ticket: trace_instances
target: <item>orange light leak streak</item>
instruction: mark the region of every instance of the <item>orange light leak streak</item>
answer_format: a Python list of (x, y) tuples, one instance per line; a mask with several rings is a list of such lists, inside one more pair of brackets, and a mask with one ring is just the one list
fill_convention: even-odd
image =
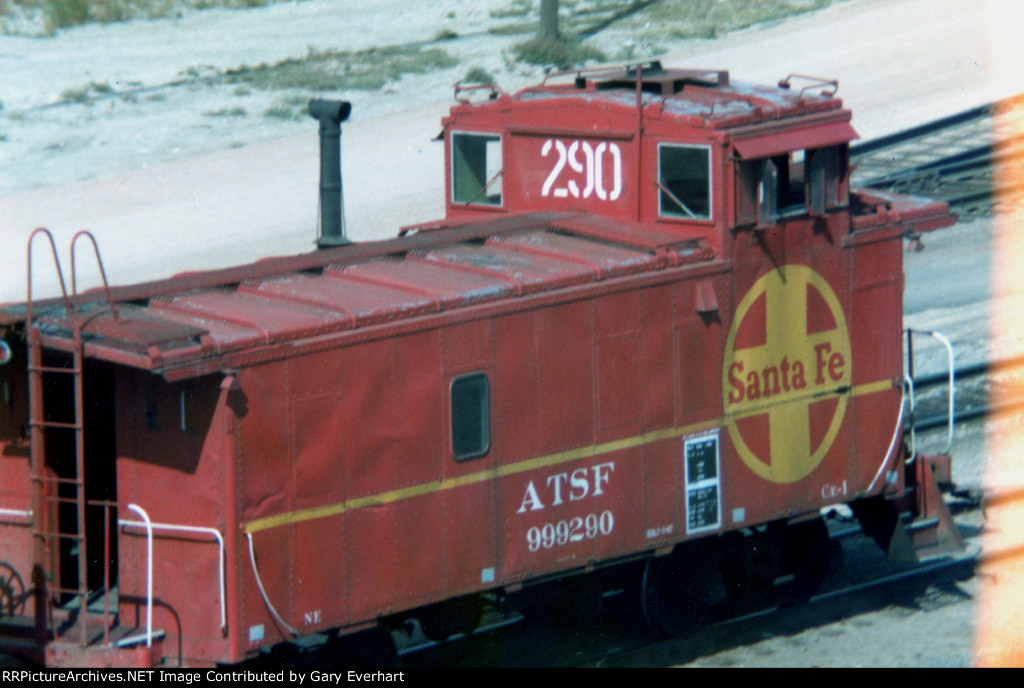
[[(980, 571), (981, 591), (975, 641), (975, 664), (984, 667), (1024, 667), (1024, 419), (1019, 412), (988, 420), (985, 478), (985, 493), (993, 495), (986, 508), (986, 522)], [(993, 359), (1020, 354), (1020, 342), (1024, 340), (1024, 203), (1019, 195), (1003, 194), (998, 200), (1001, 211), (995, 215), (989, 357)], [(1023, 90), (1019, 83), (1024, 59), (1018, 37), (1011, 34), (1020, 28), (1021, 9), (1012, 3), (995, 2), (989, 5), (989, 68), (994, 87), (1004, 91), (1003, 95)], [(996, 386), (990, 401), (995, 405), (1024, 398), (1024, 385), (1019, 378), (1009, 384)], [(1024, 183), (1021, 169), (1005, 165), (994, 170), (994, 186), (999, 190)], [(1001, 126), (1011, 126), (1015, 137), (1024, 136), (1024, 115), (1019, 111), (997, 115)], [(1015, 90), (1005, 90), (1008, 79), (1017, 81)], [(1012, 349), (999, 341), (1014, 345)]]

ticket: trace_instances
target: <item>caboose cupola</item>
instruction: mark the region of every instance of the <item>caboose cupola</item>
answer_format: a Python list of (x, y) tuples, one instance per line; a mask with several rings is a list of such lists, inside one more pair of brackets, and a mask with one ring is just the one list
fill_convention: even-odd
[(585, 213), (629, 223), (656, 224), (689, 238), (700, 237), (717, 246), (723, 245), (730, 230), (765, 227), (783, 218), (818, 217), (848, 208), (847, 145), (856, 135), (835, 92), (835, 81), (813, 80), (802, 88), (791, 87), (788, 79), (773, 87), (731, 82), (728, 71), (666, 69), (654, 62), (622, 68), (587, 70), (549, 77), (541, 84), (509, 96), (494, 88), (489, 99), (475, 103), (463, 98), (445, 121), (448, 219), (458, 221), (509, 213), (548, 211)]

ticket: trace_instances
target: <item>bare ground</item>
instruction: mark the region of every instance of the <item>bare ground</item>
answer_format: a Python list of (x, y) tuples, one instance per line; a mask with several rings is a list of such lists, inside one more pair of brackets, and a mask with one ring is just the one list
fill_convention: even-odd
[[(476, 65), (490, 72), (506, 91), (540, 79), (541, 69), (510, 60), (511, 45), (523, 37), (490, 35), (486, 30), (499, 23), (487, 10), (506, 3), (442, 0), (432, 3), (308, 0), (243, 11), (199, 11), (176, 19), (84, 26), (45, 38), (0, 35), (0, 238), (0, 302), (25, 298), (24, 237), (37, 225), (53, 230), (63, 254), (74, 231), (87, 228), (97, 234), (111, 281), (122, 283), (311, 249), (316, 231), (316, 124), (300, 113), (292, 120), (262, 114), (289, 95), (205, 78), (232, 69), (307, 55), (312, 50), (351, 50), (424, 41), (458, 58), (458, 66), (404, 78), (377, 91), (328, 92), (319, 96), (349, 98), (355, 107), (342, 137), (349, 234), (358, 239), (389, 237), (402, 225), (442, 215), (442, 146), (431, 141), (451, 101), (452, 85)], [(1011, 58), (998, 56), (1000, 29), (1022, 12), (1015, 3), (996, 0), (845, 0), (813, 13), (733, 33), (716, 40), (668, 39), (651, 46), (632, 37), (651, 29), (640, 12), (590, 39), (612, 56), (627, 48), (638, 57), (657, 47), (667, 65), (730, 68), (734, 79), (773, 82), (793, 72), (839, 78), (841, 98), (854, 110), (854, 125), (867, 138), (1023, 90), (1022, 75), (1002, 68)], [(40, 264), (35, 273), (36, 292), (55, 292), (52, 268)], [(431, 43), (432, 38), (451, 33), (458, 38)]]

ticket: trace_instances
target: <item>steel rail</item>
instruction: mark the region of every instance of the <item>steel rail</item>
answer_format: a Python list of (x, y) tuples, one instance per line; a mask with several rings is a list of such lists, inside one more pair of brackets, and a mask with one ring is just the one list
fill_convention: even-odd
[[(954, 371), (954, 381), (964, 381), (992, 374), (1017, 370), (1024, 370), (1024, 355), (1004, 359), (988, 361), (962, 366)], [(1017, 411), (1024, 407), (1024, 399), (992, 403), (987, 403), (977, 407), (956, 409), (956, 421), (960, 422)], [(915, 377), (912, 383), (916, 391), (949, 383), (949, 373), (937, 373)], [(924, 430), (946, 425), (949, 417), (945, 414), (937, 414), (914, 419), (912, 423), (915, 430)]]
[[(970, 379), (995, 372), (1002, 372), (1019, 368), (1024, 368), (1024, 355), (1003, 359), (986, 361), (979, 363), (961, 366), (954, 371), (954, 378), (958, 380)], [(948, 372), (932, 374), (914, 377), (914, 387), (918, 390), (929, 387), (947, 383), (949, 378)]]
[(962, 215), (968, 216), (988, 212), (1000, 199), (1024, 195), (1024, 184), (1007, 180), (1016, 176), (1005, 174), (996, 182), (994, 169), (1018, 169), (1024, 160), (1024, 127), (1015, 124), (1016, 120), (1024, 121), (1024, 93), (984, 105), (850, 147), (850, 156), (855, 186), (874, 189), (931, 196), (945, 201)]
[[(994, 555), (985, 555), (976, 548), (966, 554), (923, 562), (909, 569), (884, 575), (813, 595), (806, 601), (794, 606), (788, 603), (776, 604), (743, 615), (721, 620), (694, 630), (695, 635), (705, 633), (710, 629), (734, 627), (753, 622), (797, 608), (804, 608), (847, 598), (887, 587), (905, 584), (940, 574), (961, 572), (972, 575), (980, 564), (990, 559)], [(648, 642), (639, 642), (634, 646), (619, 648), (586, 658), (581, 666), (619, 666), (618, 658), (626, 658), (639, 652), (647, 653), (653, 648), (663, 643), (677, 643), (679, 638), (671, 638), (664, 641)], [(1008, 552), (1002, 556), (1015, 556), (1016, 552)], [(857, 530), (853, 534), (861, 533)]]
[(948, 116), (851, 146), (851, 157), (861, 157), (869, 153), (903, 144), (910, 141), (921, 139), (940, 131), (988, 117), (1007, 110), (1024, 107), (1024, 93), (995, 101)]

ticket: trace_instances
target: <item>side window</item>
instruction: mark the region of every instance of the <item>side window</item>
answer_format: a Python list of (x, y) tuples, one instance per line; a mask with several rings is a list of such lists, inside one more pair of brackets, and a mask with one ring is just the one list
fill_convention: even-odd
[(844, 207), (849, 203), (845, 181), (846, 160), (844, 149), (836, 146), (817, 149), (799, 150), (787, 155), (774, 156), (769, 158), (737, 161), (736, 224), (755, 224), (760, 227), (771, 225), (781, 216), (801, 215), (807, 213), (821, 215), (832, 209)]
[(461, 461), (484, 456), (489, 451), (490, 445), (489, 410), (489, 381), (485, 374), (479, 373), (456, 378), (451, 385), (451, 402), (452, 446), (455, 459)]
[(502, 206), (502, 156), (501, 137), (496, 134), (485, 134), (453, 132), (451, 138), (452, 190), (453, 202), (459, 203), (498, 206)]
[(659, 155), (658, 184), (659, 190), (659, 214), (664, 217), (672, 217), (702, 220), (711, 219), (711, 193), (710, 148), (703, 146), (693, 146), (673, 144), (658, 144)]
[(806, 151), (808, 160), (807, 169), (808, 205), (810, 212), (817, 214), (822, 214), (828, 209), (845, 206), (847, 201), (842, 180), (842, 168), (842, 154), (837, 146)]
[(738, 160), (737, 224), (755, 224), (760, 227), (771, 225), (779, 218), (779, 169), (775, 159), (766, 158), (755, 160)]
[(778, 219), (780, 212), (780, 204), (784, 204), (784, 199), (780, 200), (781, 189), (786, 185), (780, 182), (780, 178), (784, 180), (787, 178), (784, 167), (780, 169), (780, 162), (778, 158), (762, 160), (759, 190), (759, 224), (773, 223)]

